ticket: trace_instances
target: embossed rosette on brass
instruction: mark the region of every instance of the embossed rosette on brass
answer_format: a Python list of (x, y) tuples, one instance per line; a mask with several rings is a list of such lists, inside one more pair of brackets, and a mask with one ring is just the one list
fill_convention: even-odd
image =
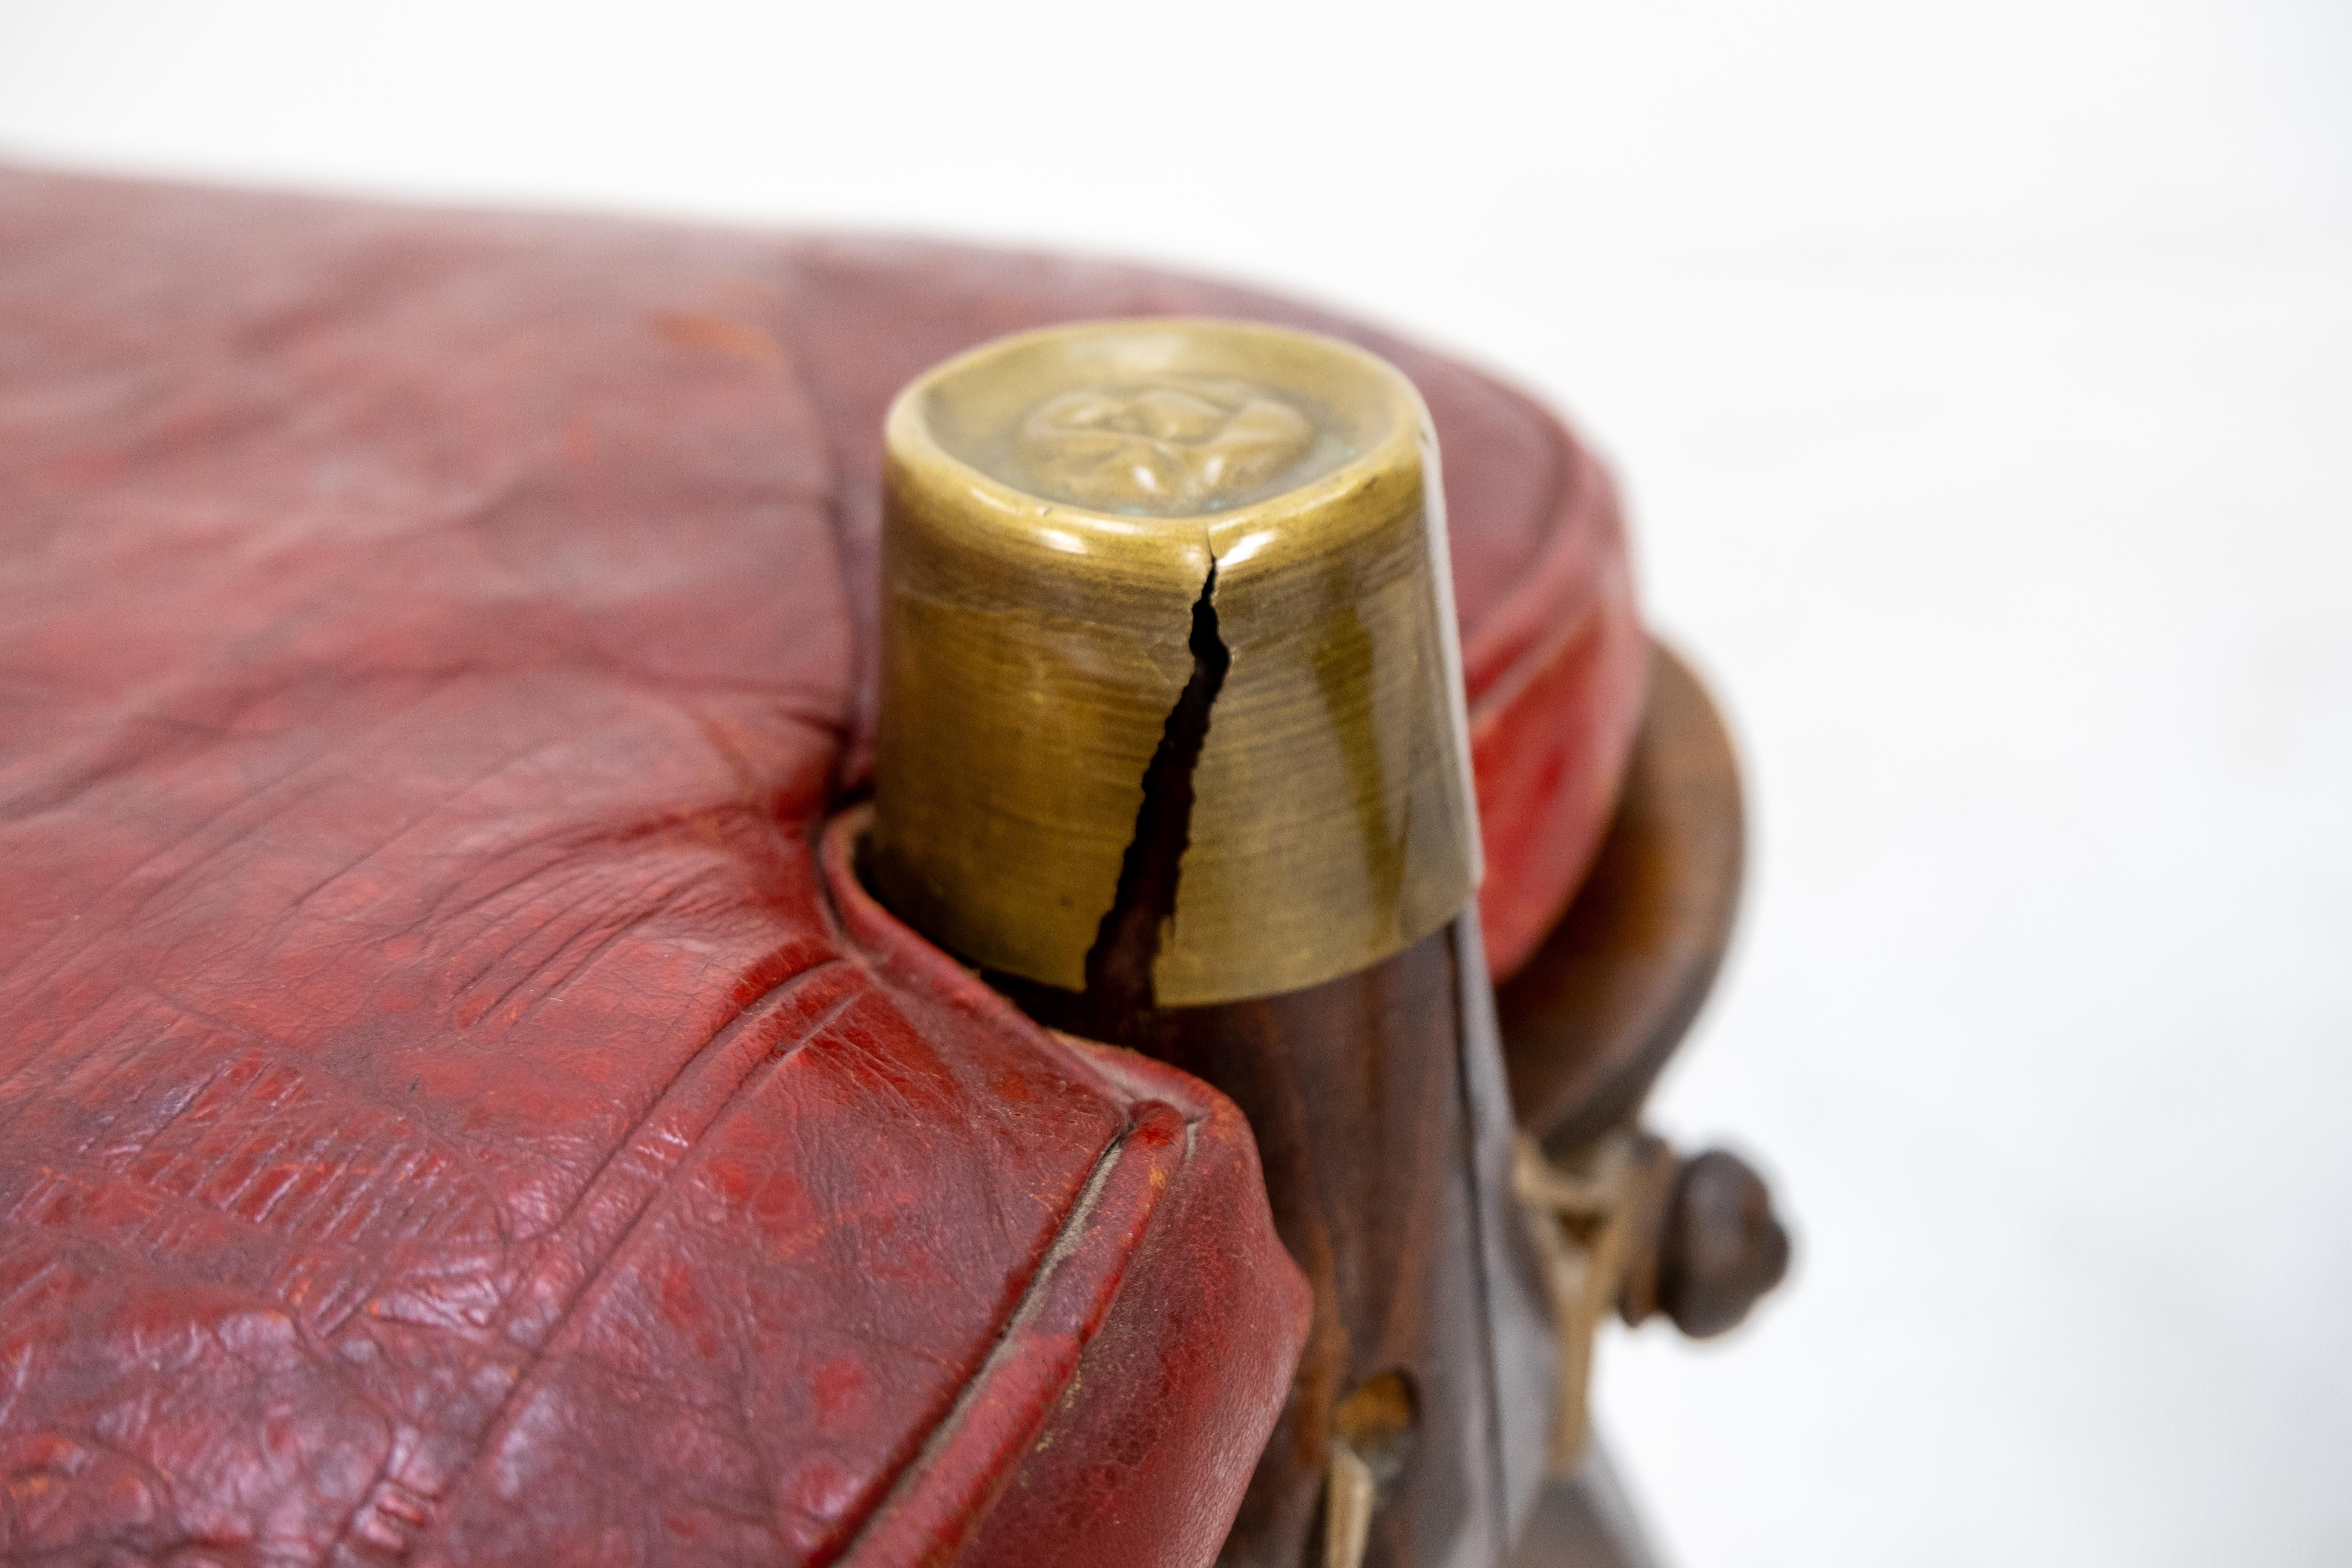
[(998, 340), (937, 368), (903, 392), (887, 418), (876, 810), (865, 864), (877, 893), (907, 921), (991, 977), (1043, 1022), (1156, 1054), (1215, 1083), (1252, 1121), (1281, 1237), (1316, 1288), (1316, 1321), (1292, 1398), (1225, 1547), (1230, 1563), (1487, 1563), (1497, 1560), (1540, 1474), (1550, 1350), (1535, 1266), (1509, 1205), (1512, 1132), (1472, 901), (1481, 870), (1435, 445), (1420, 396), (1392, 367), (1349, 344), (1241, 322), (1152, 320), (1082, 324)]

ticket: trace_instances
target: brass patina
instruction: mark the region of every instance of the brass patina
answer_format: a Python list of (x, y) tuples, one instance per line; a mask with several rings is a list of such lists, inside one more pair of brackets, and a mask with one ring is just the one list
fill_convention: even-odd
[(1138, 835), (1177, 836), (1172, 909), (1160, 909), (1149, 970), (1155, 1005), (1210, 1004), (1295, 990), (1367, 967), (1440, 927), (1472, 898), (1480, 869), (1436, 454), (1425, 407), (1402, 374), (1360, 349), (1299, 331), (1240, 322), (1162, 319), (1077, 324), (998, 340), (947, 363), (908, 386), (887, 416), (885, 481), (882, 650), (871, 877), (892, 908), (946, 948), (985, 968), (1077, 992), (1120, 900), (1147, 897)]

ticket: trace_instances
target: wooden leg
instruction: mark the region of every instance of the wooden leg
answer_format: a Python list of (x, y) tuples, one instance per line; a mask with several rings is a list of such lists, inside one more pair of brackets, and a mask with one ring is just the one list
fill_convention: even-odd
[[(1547, 1337), (1533, 1257), (1519, 1231), (1506, 1166), (1489, 1171), (1477, 1154), (1481, 1127), (1509, 1127), (1509, 1112), (1490, 1022), (1463, 1006), (1462, 973), (1485, 974), (1465, 931), (1448, 929), (1360, 973), (1293, 993), (1204, 1007), (1104, 1011), (1098, 999), (992, 975), (992, 979), (1041, 1022), (1139, 1049), (1202, 1078), (1234, 1100), (1255, 1131), (1276, 1228), (1314, 1288), (1317, 1310), (1295, 1388), (1219, 1561), (1227, 1568), (1300, 1568), (1327, 1560), (1334, 1461), (1359, 1464), (1371, 1512), (1333, 1560), (1391, 1568), (1496, 1562), (1504, 1551), (1512, 1468), (1531, 1486), (1540, 1462), (1549, 1369), (1512, 1350)], [(1488, 1232), (1522, 1264), (1495, 1268), (1485, 1253)]]
[(1644, 1539), (1633, 1510), (1615, 1475), (1604, 1446), (1597, 1438), (1588, 1446), (1574, 1475), (1549, 1483), (1510, 1560), (1509, 1568), (1659, 1568), (1658, 1561)]

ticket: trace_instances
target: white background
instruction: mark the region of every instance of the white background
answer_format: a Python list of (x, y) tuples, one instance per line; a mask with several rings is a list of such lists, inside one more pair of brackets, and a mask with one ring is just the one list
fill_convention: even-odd
[(1683, 1565), (2352, 1563), (2352, 6), (2318, 0), (1991, 0), (1426, 6), (565, 4), (0, 1), (0, 153), (23, 160), (448, 199), (578, 205), (769, 223), (854, 225), (1063, 246), (1204, 268), (1312, 294), (1459, 350), (1551, 396), (1611, 455), (1629, 487), (1650, 614), (1711, 672), (1743, 737), (1759, 827), (1749, 916), (1724, 989), (1655, 1109), (1671, 1130), (1735, 1140), (1772, 1173), (1801, 1236), (1794, 1282), (1741, 1336), (1700, 1349), (1650, 1330), (1607, 1347), (1602, 1413), (1664, 1546)]

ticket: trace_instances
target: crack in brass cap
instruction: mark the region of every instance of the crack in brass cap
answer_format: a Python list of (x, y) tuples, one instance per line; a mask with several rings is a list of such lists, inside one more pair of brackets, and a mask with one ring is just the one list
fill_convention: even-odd
[(1298, 989), (1368, 967), (1444, 925), (1475, 894), (1480, 864), (1436, 451), (1425, 406), (1400, 372), (1352, 345), (1294, 331), (1238, 321), (1155, 319), (1075, 324), (996, 340), (935, 368), (903, 391), (886, 419), (881, 669), (869, 873), (886, 903), (943, 947), (984, 967), (1074, 992), (1087, 988), (1090, 953), (1112, 940), (1115, 905), (1153, 898), (1150, 839), (1173, 871), (1173, 907), (1150, 908), (1150, 1002), (1164, 1006), (1218, 1003)]

